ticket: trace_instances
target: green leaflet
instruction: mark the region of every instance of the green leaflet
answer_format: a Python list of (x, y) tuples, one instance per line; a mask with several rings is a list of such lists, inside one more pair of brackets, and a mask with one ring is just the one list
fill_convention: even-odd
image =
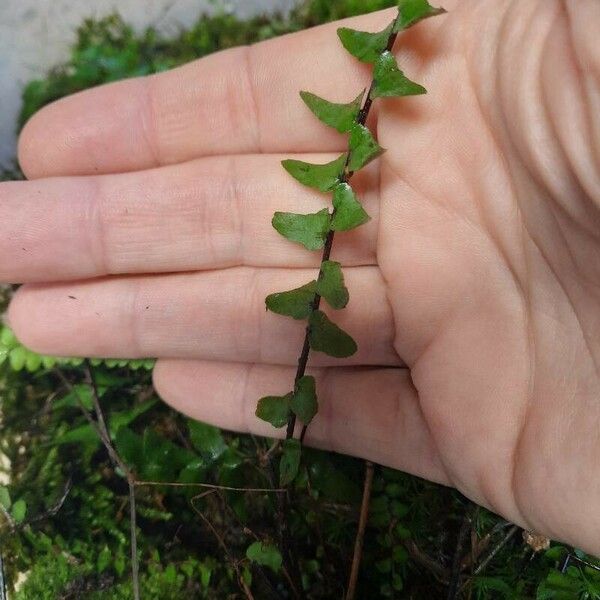
[(372, 98), (387, 97), (397, 97), (419, 95), (427, 93), (425, 88), (407, 78), (398, 66), (394, 55), (390, 52), (386, 51), (380, 56), (375, 65), (373, 80), (374, 84), (371, 94)]
[(341, 133), (345, 133), (349, 132), (356, 121), (360, 112), (365, 92), (364, 90), (353, 102), (346, 104), (340, 104), (332, 103), (308, 92), (300, 92), (302, 99), (312, 112), (325, 124), (336, 129)]
[(287, 292), (270, 294), (266, 299), (266, 306), (268, 310), (277, 314), (291, 317), (295, 319), (300, 320), (307, 318), (310, 314), (312, 310), (312, 303), (317, 292), (317, 282), (313, 281), (303, 286)]
[(228, 447), (221, 433), (221, 430), (216, 427), (203, 423), (189, 419), (187, 422), (191, 442), (195, 450), (197, 450), (205, 460), (212, 461), (216, 461), (227, 451)]
[(291, 159), (282, 161), (282, 165), (289, 174), (302, 184), (316, 189), (323, 192), (329, 192), (337, 183), (343, 174), (347, 158), (347, 154), (343, 154), (337, 159), (329, 163), (322, 165), (317, 165)]
[(339, 183), (334, 190), (333, 203), (335, 210), (331, 223), (331, 229), (335, 231), (347, 231), (360, 226), (368, 222), (370, 218), (357, 198), (351, 186), (347, 183)]
[(345, 285), (342, 271), (340, 263), (331, 261), (322, 262), (321, 269), (322, 275), (317, 284), (317, 293), (321, 296), (328, 302), (331, 307), (338, 310), (346, 307), (349, 301), (349, 293)]
[(399, 17), (394, 27), (394, 32), (398, 32), (404, 29), (408, 29), (419, 22), (424, 19), (442, 14), (446, 12), (444, 8), (436, 8), (430, 5), (428, 0), (398, 0), (398, 7), (400, 12)]
[(259, 541), (256, 541), (247, 548), (246, 557), (251, 561), (259, 565), (268, 567), (277, 573), (281, 570), (282, 564), (282, 557), (280, 552), (274, 545)]
[(24, 500), (20, 499), (21, 500), (16, 501), (12, 507), (11, 511), (11, 515), (14, 520), (17, 524), (21, 524), (25, 519), (27, 511), (27, 505)]
[(283, 236), (289, 240), (302, 244), (309, 250), (313, 251), (323, 248), (330, 228), (331, 217), (328, 209), (323, 209), (317, 213), (305, 215), (290, 213), (275, 212), (272, 222), (273, 227)]
[(304, 425), (309, 425), (318, 411), (318, 404), (316, 392), (316, 383), (314, 377), (310, 376), (305, 376), (298, 380), (290, 405), (291, 409)]
[(295, 439), (286, 439), (283, 443), (283, 454), (280, 463), (280, 483), (281, 487), (285, 487), (292, 483), (296, 477), (299, 471), (301, 455), (301, 444), (299, 440)]
[(338, 35), (343, 45), (347, 51), (360, 61), (368, 63), (375, 63), (379, 57), (387, 48), (394, 26), (394, 22), (381, 32), (373, 33), (359, 31), (347, 28), (342, 28), (338, 29)]
[(358, 171), (385, 152), (385, 151), (378, 143), (373, 136), (370, 130), (366, 126), (356, 123), (352, 126), (349, 145), (350, 147), (350, 157), (348, 165), (349, 172), (354, 172)]
[(262, 420), (269, 423), (276, 428), (281, 428), (287, 424), (290, 412), (290, 404), (292, 393), (282, 397), (276, 396), (265, 397), (259, 400), (255, 415)]
[(309, 320), (310, 330), (309, 338), (311, 348), (316, 351), (322, 352), (336, 358), (348, 358), (357, 352), (357, 345), (350, 335), (345, 332), (330, 320), (321, 310), (312, 313)]

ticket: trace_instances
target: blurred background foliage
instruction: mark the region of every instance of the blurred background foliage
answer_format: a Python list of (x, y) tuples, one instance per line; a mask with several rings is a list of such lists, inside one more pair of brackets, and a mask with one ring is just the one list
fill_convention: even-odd
[[(113, 443), (138, 479), (155, 483), (137, 488), (142, 599), (202, 598), (215, 599), (248, 597), (248, 589), (257, 600), (290, 597), (281, 570), (281, 557), (277, 545), (277, 511), (274, 495), (266, 492), (239, 492), (169, 485), (205, 483), (231, 487), (270, 488), (266, 455), (271, 445), (268, 440), (225, 433), (176, 414), (160, 402), (151, 386), (152, 361), (106, 361), (91, 362)], [(83, 415), (78, 402), (91, 409), (92, 395), (83, 361), (38, 356), (21, 346), (6, 326), (0, 328), (0, 478), (0, 550), (6, 584), (17, 600), (53, 600), (58, 598), (131, 599), (127, 482), (113, 466), (95, 432)], [(476, 508), (457, 493), (389, 469), (377, 467), (357, 598), (445, 598), (459, 571), (462, 577), (456, 598), (528, 598), (566, 600), (600, 598), (600, 579), (596, 559), (556, 544), (544, 549), (525, 542), (521, 531), (483, 509)], [(117, 17), (83, 23), (69, 61), (26, 87), (20, 125), (45, 104), (72, 93), (109, 81), (157, 72), (231, 46), (251, 43), (321, 23), (394, 5), (393, 0), (309, 0), (284, 18), (257, 18), (243, 23), (225, 13), (203, 18), (176, 39), (163, 39), (152, 29), (138, 35)], [(342, 599), (353, 551), (364, 469), (360, 460), (307, 450), (289, 518), (307, 598)], [(0, 312), (7, 306), (12, 288), (0, 288)], [(20, 179), (18, 168), (0, 175), (0, 179)]]

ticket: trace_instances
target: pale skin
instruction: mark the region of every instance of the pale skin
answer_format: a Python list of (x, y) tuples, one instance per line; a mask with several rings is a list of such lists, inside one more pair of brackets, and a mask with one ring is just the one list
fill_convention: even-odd
[[(354, 180), (373, 221), (365, 227), (336, 237), (334, 258), (343, 262), (352, 303), (333, 318), (356, 338), (360, 352), (345, 362), (314, 354), (310, 371), (317, 379), (322, 409), (308, 433), (307, 444), (362, 457), (455, 487), (474, 500), (522, 526), (600, 555), (600, 43), (600, 3), (596, 0), (448, 0), (449, 14), (423, 23), (401, 38), (396, 50), (406, 74), (429, 88), (428, 96), (379, 102), (372, 123), (387, 154)], [(258, 397), (290, 391), (304, 325), (264, 311), (264, 296), (313, 280), (319, 257), (283, 239), (269, 226), (273, 211), (315, 212), (329, 200), (294, 182), (280, 167), (282, 157), (326, 162), (345, 149), (346, 140), (319, 123), (302, 104), (297, 92), (304, 88), (336, 102), (349, 101), (370, 80), (370, 71), (344, 52), (331, 25), (243, 49), (229, 50), (159, 76), (118, 83), (66, 99), (39, 112), (25, 128), (20, 141), (20, 162), (30, 181), (0, 184), (0, 281), (24, 283), (10, 306), (9, 320), (18, 337), (29, 347), (47, 354), (124, 357), (159, 357), (154, 376), (158, 393), (173, 407), (193, 417), (229, 429), (273, 436), (273, 429), (253, 416)], [(346, 25), (375, 31), (394, 17), (389, 11), (351, 20)]]

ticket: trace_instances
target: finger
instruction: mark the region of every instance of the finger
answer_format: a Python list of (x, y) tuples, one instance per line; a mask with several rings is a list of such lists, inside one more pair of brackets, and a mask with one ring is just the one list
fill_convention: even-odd
[[(308, 445), (341, 453), (357, 456), (440, 482), (448, 483), (426, 423), (423, 418), (416, 393), (407, 370), (399, 369), (322, 369), (310, 372), (316, 376), (319, 400), (319, 412), (308, 430), (306, 441)], [(154, 372), (155, 387), (162, 398), (176, 409), (191, 417), (226, 429), (272, 437), (281, 437), (283, 433), (260, 420), (254, 415), (257, 401), (262, 396), (286, 394), (293, 385), (295, 370), (291, 368), (243, 364), (164, 360), (158, 362)]]
[[(292, 365), (296, 363), (304, 339), (305, 323), (265, 312), (264, 298), (270, 293), (292, 289), (308, 282), (316, 277), (316, 269), (303, 270), (238, 268), (224, 271), (136, 278), (129, 277), (89, 281), (81, 283), (25, 286), (18, 291), (9, 310), (10, 324), (24, 344), (40, 353), (68, 356), (193, 358)], [(359, 352), (348, 360), (349, 364), (398, 365), (399, 360), (393, 348), (393, 321), (386, 299), (384, 283), (376, 267), (346, 269), (347, 283), (351, 296), (349, 307), (331, 317), (359, 343)], [(315, 353), (315, 364), (339, 364), (339, 360)]]
[[(213, 157), (145, 172), (98, 177), (54, 178), (29, 182), (0, 183), (0, 281), (13, 282), (51, 281), (89, 278), (112, 274), (186, 271), (243, 265), (277, 267), (295, 267), (317, 265), (318, 255), (286, 240), (271, 227), (274, 211), (316, 212), (329, 204), (331, 200), (297, 183), (281, 168), (279, 156)], [(378, 166), (373, 165), (358, 175), (354, 184), (373, 220), (368, 225), (340, 237), (336, 250), (336, 257), (348, 265), (374, 264), (376, 260)], [(325, 162), (335, 155), (301, 156), (306, 159)]]
[[(44, 109), (29, 122), (21, 136), (19, 156), (22, 167), (29, 178), (59, 175), (94, 174), (138, 170), (190, 160), (201, 156), (228, 153), (333, 151), (346, 147), (342, 137), (319, 123), (302, 103), (298, 95), (299, 90), (307, 89), (336, 101), (350, 101), (370, 81), (370, 70), (353, 59), (340, 45), (335, 32), (339, 24), (331, 24), (268, 41), (248, 48), (238, 48), (221, 52), (166, 73), (111, 84), (64, 99)], [(346, 25), (377, 30), (387, 25), (394, 13), (384, 11), (348, 21)]]

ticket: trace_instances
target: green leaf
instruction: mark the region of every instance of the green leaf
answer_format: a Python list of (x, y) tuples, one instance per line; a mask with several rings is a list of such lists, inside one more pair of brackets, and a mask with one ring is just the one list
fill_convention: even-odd
[(3, 327), (0, 334), (0, 345), (1, 345), (9, 350), (16, 347), (20, 345), (16, 337), (10, 328), (6, 327)]
[(395, 591), (402, 591), (404, 588), (404, 582), (401, 576), (397, 573), (395, 573), (392, 580), (393, 582), (393, 587)]
[(51, 441), (52, 445), (61, 445), (74, 443), (89, 447), (91, 449), (99, 445), (100, 443), (100, 439), (96, 431), (90, 424), (86, 423), (86, 424), (70, 429), (61, 435), (57, 435), (54, 441)]
[(579, 578), (574, 578), (569, 575), (569, 571), (563, 573), (556, 571), (551, 571), (547, 576), (546, 580), (542, 582), (538, 590), (536, 598), (539, 600), (569, 600), (580, 597), (581, 585)]
[(394, 55), (390, 52), (384, 52), (379, 58), (375, 66), (374, 73), (374, 82), (371, 94), (372, 98), (387, 97), (400, 97), (426, 94), (427, 92), (425, 88), (407, 78), (398, 66)]
[(182, 470), (184, 470), (188, 464), (197, 458), (192, 452), (159, 435), (152, 428), (145, 428), (143, 436), (143, 447), (141, 461), (139, 456), (134, 464), (141, 467), (141, 477), (150, 481), (175, 481)]
[(349, 301), (349, 293), (345, 285), (340, 262), (326, 261), (321, 264), (321, 271), (322, 275), (317, 284), (317, 293), (321, 296), (328, 302), (331, 307), (338, 310), (346, 307)]
[(338, 35), (344, 47), (349, 53), (362, 62), (371, 63), (375, 63), (381, 54), (387, 49), (394, 26), (392, 22), (387, 28), (380, 32), (374, 33), (359, 31), (347, 28), (342, 28), (338, 29)]
[(42, 356), (42, 364), (44, 368), (49, 370), (55, 367), (58, 361), (55, 357), (46, 356)]
[(361, 169), (384, 153), (385, 151), (377, 142), (368, 128), (356, 122), (352, 127), (350, 138), (350, 159), (348, 165), (349, 172), (355, 172)]
[(163, 509), (156, 509), (142, 505), (138, 505), (137, 508), (139, 514), (145, 518), (158, 522), (156, 521), (168, 522), (172, 520), (174, 516), (173, 512), (168, 512)]
[(114, 562), (114, 568), (118, 576), (121, 577), (125, 571), (126, 565), (126, 559), (124, 553), (121, 551), (116, 554)]
[(246, 557), (253, 562), (259, 565), (268, 567), (277, 573), (281, 570), (282, 564), (282, 557), (280, 552), (274, 545), (260, 541), (256, 541), (247, 548)]
[(151, 409), (158, 401), (157, 399), (151, 399), (143, 403), (135, 405), (134, 407), (128, 410), (115, 413), (110, 416), (108, 429), (112, 440), (114, 439), (120, 429), (131, 424), (137, 418)]
[(272, 222), (273, 227), (283, 236), (287, 239), (301, 244), (311, 251), (318, 250), (324, 247), (330, 226), (331, 217), (328, 209), (323, 209), (317, 213), (305, 215), (290, 213), (275, 212)]
[(252, 573), (250, 569), (246, 566), (245, 566), (242, 571), (242, 576), (241, 574), (242, 579), (249, 589), (252, 585)]
[(281, 397), (275, 396), (265, 397), (259, 400), (255, 415), (262, 420), (267, 422), (276, 428), (281, 428), (287, 424), (290, 412), (290, 402), (293, 394), (289, 394)]
[(297, 382), (296, 389), (291, 400), (290, 405), (291, 409), (304, 425), (309, 425), (318, 411), (318, 405), (316, 391), (316, 385), (314, 377), (310, 376), (304, 376)]
[(27, 370), (31, 373), (33, 373), (39, 369), (42, 365), (42, 357), (38, 354), (37, 354), (30, 351), (27, 353), (25, 365)]
[(112, 553), (106, 544), (99, 554), (97, 559), (96, 568), (98, 573), (102, 573), (108, 568), (112, 561)]
[(364, 90), (355, 100), (347, 104), (339, 104), (330, 102), (315, 95), (309, 92), (300, 92), (301, 97), (310, 110), (325, 124), (336, 129), (341, 133), (345, 133), (349, 132), (356, 121), (360, 112), (365, 92)]
[(87, 384), (76, 384), (69, 393), (57, 401), (53, 402), (52, 407), (55, 410), (70, 407), (78, 407), (82, 405), (88, 410), (93, 410), (93, 391), (91, 386)]
[(356, 503), (360, 502), (362, 491), (362, 485), (360, 481), (360, 477), (356, 477), (357, 473), (346, 473), (344, 460), (334, 455), (324, 454), (311, 454), (308, 466), (310, 473), (312, 489), (318, 491), (319, 495), (326, 499), (335, 502), (341, 502)]
[(345, 332), (335, 324), (321, 311), (314, 311), (310, 317), (309, 323), (310, 327), (310, 345), (313, 350), (322, 352), (337, 358), (346, 358), (351, 356), (356, 353), (357, 349), (356, 342)]
[(12, 504), (8, 488), (4, 486), (0, 486), (0, 504), (4, 509), (9, 510)]
[(196, 421), (188, 420), (188, 428), (191, 442), (195, 449), (208, 459), (214, 461), (221, 457), (228, 447), (223, 438), (219, 428), (203, 423)]
[(430, 5), (428, 0), (398, 0), (398, 7), (400, 12), (399, 17), (394, 27), (394, 32), (398, 32), (402, 30), (410, 28), (422, 20), (431, 17), (437, 16), (446, 13), (445, 9), (441, 8), (436, 8)]
[(199, 563), (200, 577), (201, 586), (205, 589), (209, 587), (212, 574), (214, 567), (209, 559), (205, 559), (203, 562)]
[(20, 499), (14, 503), (11, 509), (11, 515), (15, 522), (18, 524), (22, 523), (25, 519), (27, 510), (27, 506), (24, 500)]
[(9, 362), (12, 369), (17, 372), (21, 371), (26, 365), (28, 352), (23, 346), (18, 346), (10, 351), (9, 356)]
[(177, 571), (174, 564), (170, 563), (165, 569), (163, 573), (163, 580), (169, 589), (173, 589), (177, 581)]
[(198, 457), (186, 465), (180, 472), (177, 479), (177, 482), (182, 483), (200, 483), (206, 480), (208, 465), (204, 458)]
[(317, 288), (317, 282), (313, 281), (303, 286), (290, 291), (272, 294), (266, 298), (266, 306), (268, 310), (277, 314), (291, 317), (295, 319), (300, 320), (307, 318), (312, 311), (312, 306)]
[(297, 160), (284, 160), (282, 164), (286, 171), (302, 184), (326, 193), (331, 190), (338, 182), (343, 173), (347, 158), (347, 154), (343, 154), (337, 159), (329, 163), (322, 165), (316, 165)]
[(123, 427), (118, 430), (115, 440), (115, 445), (118, 452), (122, 458), (130, 467), (138, 464), (143, 460), (143, 440), (141, 436), (135, 433), (130, 429), (126, 427)]
[(299, 470), (301, 457), (301, 444), (299, 440), (295, 439), (286, 439), (283, 443), (283, 452), (280, 463), (280, 486), (285, 487), (293, 482), (297, 475)]
[(331, 223), (331, 229), (335, 231), (348, 231), (367, 223), (371, 219), (364, 209), (350, 185), (347, 183), (339, 183), (334, 190), (333, 203), (335, 210)]
[(400, 564), (406, 564), (409, 560), (410, 556), (407, 551), (405, 547), (401, 545), (398, 545), (394, 547), (392, 556), (395, 563)]

